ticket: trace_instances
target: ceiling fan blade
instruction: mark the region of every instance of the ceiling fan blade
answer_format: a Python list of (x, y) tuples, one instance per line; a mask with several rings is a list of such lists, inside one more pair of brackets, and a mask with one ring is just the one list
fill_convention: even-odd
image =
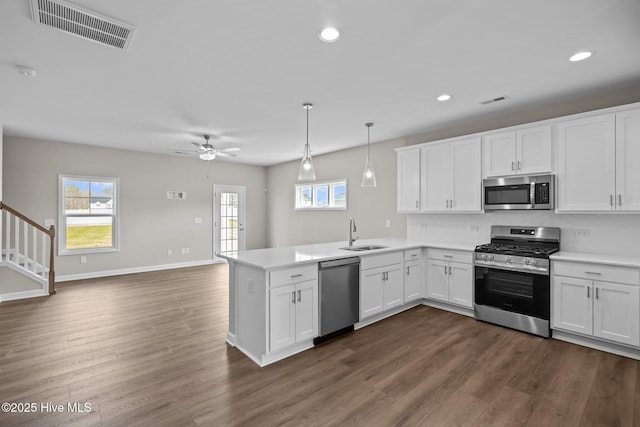
[(218, 149), (218, 152), (237, 152), (241, 151), (241, 148), (239, 147), (232, 147), (228, 148), (224, 148)]
[(236, 154), (229, 153), (223, 152), (222, 152), (219, 150), (217, 150), (216, 154), (217, 156), (226, 157), (236, 157)]
[(203, 149), (203, 147), (201, 143), (193, 142), (192, 143), (192, 144), (200, 149)]

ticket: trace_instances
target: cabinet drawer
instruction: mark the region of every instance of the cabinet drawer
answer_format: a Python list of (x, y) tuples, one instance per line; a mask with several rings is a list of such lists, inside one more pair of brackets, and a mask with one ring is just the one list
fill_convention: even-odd
[(317, 280), (318, 276), (318, 265), (314, 263), (315, 264), (307, 264), (302, 266), (272, 271), (270, 273), (270, 286), (271, 288), (312, 280)]
[(455, 262), (471, 264), (473, 257), (473, 253), (471, 252), (437, 249), (428, 249), (428, 258), (438, 260)]
[(377, 255), (363, 256), (361, 258), (361, 270), (363, 270), (380, 267), (386, 266), (403, 262), (404, 254), (401, 250), (397, 252), (395, 252)]
[(573, 262), (556, 261), (552, 263), (553, 275), (572, 277), (585, 279), (636, 285), (640, 285), (640, 269), (628, 267), (619, 267), (596, 264)]
[(406, 250), (404, 253), (404, 257), (405, 261), (417, 260), (421, 258), (422, 258), (422, 249), (417, 248), (419, 249), (414, 249)]

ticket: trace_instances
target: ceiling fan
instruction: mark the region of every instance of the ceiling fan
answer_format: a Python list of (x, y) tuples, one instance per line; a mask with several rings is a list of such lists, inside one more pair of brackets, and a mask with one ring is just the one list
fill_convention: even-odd
[[(191, 142), (199, 149), (195, 152), (199, 153), (199, 158), (206, 161), (214, 160), (217, 156), (224, 157), (236, 157), (236, 154), (232, 154), (242, 150), (238, 147), (222, 148), (219, 149), (209, 143), (210, 135), (203, 135), (206, 143), (202, 144), (197, 142)], [(181, 154), (190, 154), (179, 151), (175, 151), (176, 153)]]

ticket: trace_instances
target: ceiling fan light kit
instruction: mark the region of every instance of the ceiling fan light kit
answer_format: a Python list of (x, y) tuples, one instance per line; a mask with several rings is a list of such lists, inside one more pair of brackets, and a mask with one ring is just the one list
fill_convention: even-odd
[(366, 123), (365, 125), (367, 128), (367, 156), (365, 162), (365, 167), (363, 173), (361, 185), (363, 187), (376, 187), (376, 179), (374, 170), (371, 162), (370, 153), (370, 129), (373, 125), (373, 123)]
[(303, 107), (306, 111), (307, 121), (306, 132), (306, 144), (305, 144), (303, 157), (300, 165), (298, 177), (298, 181), (315, 181), (316, 178), (313, 163), (310, 152), (309, 139), (309, 111), (313, 105), (309, 103), (304, 103)]

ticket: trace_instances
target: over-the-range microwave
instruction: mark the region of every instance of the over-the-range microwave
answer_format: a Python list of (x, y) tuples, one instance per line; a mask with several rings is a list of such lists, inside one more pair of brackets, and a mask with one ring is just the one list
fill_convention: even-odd
[(550, 210), (554, 208), (554, 175), (528, 175), (526, 176), (520, 176), (483, 179), (483, 185), (484, 207), (485, 211), (500, 210)]

